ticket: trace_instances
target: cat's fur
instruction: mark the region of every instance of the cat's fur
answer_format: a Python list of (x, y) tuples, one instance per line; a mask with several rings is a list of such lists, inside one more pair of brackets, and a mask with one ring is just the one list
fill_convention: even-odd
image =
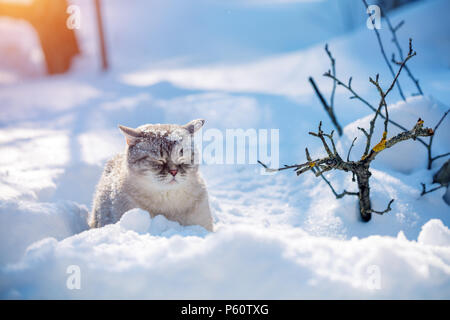
[(194, 120), (183, 126), (175, 125), (154, 124), (144, 125), (135, 129), (119, 126), (127, 141), (127, 145), (124, 153), (118, 154), (106, 164), (105, 168), (96, 191), (89, 223), (92, 228), (98, 227), (117, 222), (126, 211), (135, 208), (140, 208), (149, 212), (151, 216), (163, 215), (170, 220), (178, 221), (181, 225), (199, 225), (211, 231), (213, 227), (206, 186), (198, 171), (198, 166), (193, 160), (195, 150), (192, 146), (191, 139), (195, 131), (202, 127), (204, 120)]

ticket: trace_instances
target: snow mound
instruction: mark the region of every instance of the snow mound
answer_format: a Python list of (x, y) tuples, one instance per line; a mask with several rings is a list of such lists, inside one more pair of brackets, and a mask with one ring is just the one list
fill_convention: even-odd
[[(442, 237), (434, 246), (423, 246), (420, 242), (429, 237), (430, 225), (444, 230), (440, 221), (434, 220), (425, 225), (419, 237), (419, 242), (409, 241), (404, 237), (391, 237), (373, 236), (361, 239), (340, 240), (324, 237), (312, 237), (297, 227), (288, 229), (244, 227), (222, 228), (214, 233), (204, 233), (201, 228), (183, 227), (159, 217), (150, 220), (143, 210), (131, 210), (116, 224), (87, 231), (60, 241), (53, 238), (44, 239), (30, 246), (19, 263), (2, 267), (0, 275), (0, 298), (159, 298), (240, 298), (319, 298), (324, 296), (338, 298), (430, 298), (447, 296), (450, 282), (450, 245), (447, 228), (445, 242)], [(132, 230), (125, 230), (124, 225), (142, 231), (141, 225), (149, 222), (156, 225), (154, 231), (163, 233), (172, 228), (180, 228), (176, 236), (162, 237), (147, 233), (138, 234)], [(81, 289), (72, 291), (66, 286), (69, 267), (79, 266)]]
[(432, 219), (423, 226), (422, 225), (422, 230), (418, 238), (418, 242), (424, 244), (428, 245), (441, 246), (445, 246), (450, 247), (450, 232), (449, 228), (445, 226), (441, 220), (436, 219)]
[[(409, 130), (413, 128), (419, 118), (423, 119), (425, 127), (434, 128), (443, 115), (447, 108), (431, 97), (419, 96), (415, 97), (409, 97), (406, 101), (401, 101), (388, 107), (389, 117), (393, 120)], [(380, 153), (377, 157), (376, 162), (380, 165), (388, 169), (408, 174), (418, 169), (426, 168), (427, 164), (427, 149), (417, 141), (408, 140), (397, 144), (388, 151)], [(358, 127), (364, 128), (368, 130), (373, 114), (355, 121), (345, 127), (342, 142), (343, 150), (348, 150), (354, 138), (357, 137), (352, 153), (353, 159), (360, 157), (363, 153), (366, 141), (365, 137)], [(450, 122), (446, 118), (440, 126), (434, 138), (433, 147), (433, 156), (448, 152), (450, 137)], [(373, 136), (372, 147), (381, 140), (382, 132), (384, 129), (384, 120), (378, 117)], [(403, 131), (389, 123), (388, 130), (388, 139)], [(424, 142), (428, 142), (429, 138), (423, 138)], [(432, 165), (436, 166), (437, 161)]]
[(120, 226), (126, 230), (131, 230), (136, 232), (140, 234), (147, 233), (149, 229), (150, 225), (150, 215), (146, 211), (139, 209), (132, 209), (123, 215), (120, 220)]
[(0, 246), (0, 265), (6, 263), (13, 262), (19, 259), (27, 247), (34, 242), (47, 237), (53, 237), (59, 240), (71, 236), (88, 228), (86, 220), (88, 212), (86, 208), (70, 201), (60, 201), (56, 203), (42, 203), (26, 201), (10, 202), (0, 202), (0, 233), (1, 237)]
[(207, 230), (200, 226), (182, 226), (177, 222), (168, 220), (167, 218), (161, 215), (152, 218), (148, 212), (144, 210), (136, 208), (128, 211), (123, 215), (118, 223), (123, 230), (132, 231), (140, 234), (144, 234), (148, 233), (157, 236), (169, 237), (177, 234), (186, 236), (189, 235), (203, 236), (207, 234)]

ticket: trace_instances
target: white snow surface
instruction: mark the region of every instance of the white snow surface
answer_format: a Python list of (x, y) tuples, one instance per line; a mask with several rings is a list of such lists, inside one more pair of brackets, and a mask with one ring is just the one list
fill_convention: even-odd
[[(219, 1), (209, 4), (203, 1), (195, 8), (185, 5), (161, 4), (151, 8), (148, 1), (136, 1), (136, 6), (125, 5), (120, 1), (111, 1), (105, 10), (105, 29), (109, 30), (112, 70), (102, 76), (95, 73), (96, 37), (90, 32), (92, 11), (89, 1), (78, 0), (85, 14), (79, 34), (85, 54), (70, 74), (46, 78), (40, 77), (39, 53), (32, 54), (27, 63), (18, 64), (37, 47), (36, 39), (18, 42), (13, 39), (34, 39), (27, 25), (0, 18), (0, 30), (8, 30), (8, 37), (0, 43), (0, 152), (0, 299), (60, 298), (64, 299), (135, 298), (140, 299), (189, 298), (193, 299), (396, 298), (450, 299), (450, 208), (442, 199), (445, 189), (420, 197), (420, 182), (430, 184), (434, 173), (446, 159), (435, 161), (432, 170), (426, 170), (426, 149), (417, 142), (404, 142), (382, 152), (372, 165), (371, 198), (374, 209), (381, 210), (394, 198), (391, 212), (374, 216), (369, 223), (361, 223), (355, 197), (336, 199), (323, 181), (308, 173), (298, 177), (291, 171), (269, 176), (260, 175), (259, 165), (202, 165), (201, 170), (208, 187), (215, 228), (212, 234), (199, 226), (182, 226), (161, 216), (152, 217), (141, 209), (128, 211), (116, 224), (89, 231), (86, 221), (95, 187), (107, 159), (124, 148), (124, 139), (117, 128), (118, 124), (135, 127), (148, 123), (184, 123), (197, 118), (207, 119), (202, 130), (236, 128), (280, 128), (280, 159), (283, 164), (305, 162), (304, 147), (308, 147), (314, 157), (324, 153), (319, 140), (306, 133), (317, 130), (318, 120), (323, 120), (323, 130), (330, 131), (332, 126), (306, 79), (312, 74), (327, 98), (332, 82), (319, 76), (330, 67), (322, 46), (326, 40), (336, 58), (338, 75), (344, 79), (352, 74), (354, 88), (373, 104), (378, 103), (378, 94), (366, 79), (378, 72), (385, 87), (390, 79), (371, 30), (365, 28), (365, 17), (355, 32), (348, 32), (332, 18), (338, 9), (333, 1), (265, 1), (265, 5)], [(447, 39), (450, 22), (445, 17), (450, 5), (446, 0), (418, 1), (392, 14), (392, 21), (406, 20), (399, 34), (403, 44), (411, 34), (418, 54), (410, 64), (427, 95), (400, 101), (395, 87), (388, 100), (391, 117), (409, 129), (420, 116), (432, 128), (448, 107), (450, 76)], [(289, 11), (306, 17), (295, 16), (298, 25), (281, 28), (283, 34), (270, 33), (262, 40), (238, 23), (236, 28), (219, 27), (211, 34), (202, 31), (194, 23), (175, 36), (167, 21), (195, 21), (207, 8), (211, 14), (203, 22), (228, 21), (221, 14), (225, 12), (238, 22), (248, 15), (265, 20), (269, 13), (274, 22), (291, 21)], [(358, 126), (367, 128), (373, 113), (338, 87), (335, 104), (338, 117), (344, 128), (344, 135), (336, 140), (339, 151), (345, 156), (354, 137), (358, 137), (350, 158), (359, 159), (365, 144)], [(438, 129), (434, 143), (433, 155), (449, 151), (449, 118)], [(328, 171), (327, 176), (338, 191), (356, 189), (350, 174)], [(68, 289), (69, 266), (79, 266), (81, 289)], [(415, 86), (402, 74), (401, 84), (408, 96), (415, 92)], [(162, 15), (173, 10), (177, 13), (169, 19), (152, 19), (145, 15), (152, 11)], [(392, 49), (385, 25), (382, 34), (388, 53)], [(378, 121), (374, 136), (375, 144), (381, 136), (382, 121)], [(316, 16), (326, 28), (318, 28), (310, 12), (322, 12)], [(313, 30), (299, 42), (300, 30)], [(399, 132), (390, 124), (387, 137)], [(291, 40), (281, 44), (272, 39), (279, 38)], [(176, 37), (176, 45), (164, 39)], [(12, 44), (20, 54), (11, 54)], [(179, 47), (186, 47), (187, 53), (177, 51)]]
[[(58, 242), (55, 238), (47, 238), (35, 243), (29, 247), (20, 263), (4, 268), (3, 286), (13, 287), (4, 293), (6, 297), (17, 298), (39, 297), (44, 298), (131, 298), (135, 297), (153, 299), (172, 297), (181, 299), (206, 298), (286, 298), (357, 297), (376, 298), (400, 296), (406, 298), (441, 298), (449, 284), (450, 260), (449, 238), (450, 230), (437, 220), (431, 220), (424, 226), (419, 236), (420, 242), (406, 240), (401, 233), (396, 237), (372, 236), (362, 239), (341, 240), (311, 236), (300, 229), (272, 228), (259, 228), (239, 226), (224, 228), (213, 234), (208, 234), (200, 227), (181, 227), (159, 215), (153, 219), (135, 210), (125, 214), (120, 222), (100, 229), (83, 232)], [(80, 290), (68, 290), (66, 286), (66, 268), (72, 265), (80, 266), (82, 280)], [(373, 270), (379, 270), (380, 280), (379, 287), (372, 284)], [(142, 233), (142, 223), (149, 226), (146, 233)], [(34, 290), (27, 290), (31, 282)]]

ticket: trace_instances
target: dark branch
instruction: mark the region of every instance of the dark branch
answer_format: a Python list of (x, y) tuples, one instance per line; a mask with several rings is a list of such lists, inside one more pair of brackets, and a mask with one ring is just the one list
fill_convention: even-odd
[(355, 142), (357, 138), (356, 136), (353, 140), (348, 152), (346, 161), (349, 162), (350, 155)]
[(410, 131), (406, 132), (402, 132), (387, 140), (383, 144), (379, 144), (372, 149), (370, 154), (366, 157), (367, 161), (373, 161), (378, 153), (386, 149), (390, 148), (399, 142), (412, 139), (412, 140), (416, 140), (420, 136), (424, 137), (433, 135), (434, 133), (433, 129), (429, 128), (423, 128), (423, 120), (419, 118), (416, 124)]
[(440, 185), (432, 189), (428, 190), (426, 190), (426, 186), (423, 182), (422, 184), (421, 182), (422, 188), (421, 196), (422, 196), (429, 193), (433, 192), (446, 186), (443, 185)]
[[(343, 132), (342, 128), (338, 121), (334, 111), (334, 99), (337, 85), (337, 81), (333, 79), (333, 85), (331, 94), (330, 99), (330, 103), (329, 106), (319, 89), (313, 78), (309, 76), (309, 80), (315, 92), (322, 104), (324, 108), (338, 132), (339, 136), (342, 136)], [(327, 43), (325, 46), (325, 50), (331, 62), (331, 68), (334, 78), (336, 74), (335, 60), (330, 51)]]
[(391, 206), (394, 201), (394, 199), (391, 199), (386, 209), (382, 211), (377, 211), (372, 209), (371, 212), (374, 213), (378, 214), (383, 215), (383, 214), (388, 212), (391, 211)]
[[(392, 34), (392, 40), (396, 46), (398, 51), (399, 57), (402, 60), (404, 60), (403, 55), (403, 51), (400, 45), (396, 34), (400, 27), (404, 24), (404, 23), (403, 19), (396, 27), (393, 27), (387, 15), (385, 15), (385, 18), (389, 28)], [(405, 64), (405, 69), (408, 75), (415, 84), (418, 91), (420, 95), (423, 95), (423, 92), (419, 84), (419, 80), (414, 77), (410, 69)], [(392, 59), (393, 64), (398, 64), (395, 60), (395, 55), (393, 53)]]
[[(332, 73), (335, 77), (336, 75), (335, 60), (332, 55), (328, 47), (328, 44), (325, 45), (325, 50), (330, 60), (332, 69)], [(333, 86), (330, 98), (330, 108), (334, 110), (334, 99), (336, 88), (336, 82), (334, 79), (333, 84)], [(340, 134), (341, 136), (341, 133)]]
[(389, 88), (384, 92), (379, 83), (379, 75), (377, 74), (374, 81), (372, 78), (369, 78), (370, 82), (376, 87), (378, 91), (380, 96), (380, 100), (379, 105), (376, 111), (374, 116), (370, 122), (369, 132), (366, 136), (367, 140), (365, 150), (363, 156), (364, 159), (369, 153), (371, 141), (374, 131), (376, 120), (381, 111), (384, 106), (385, 110), (385, 116), (383, 137), (379, 144), (374, 147), (375, 150), (380, 147), (384, 148), (383, 145), (386, 141), (388, 124), (389, 118), (387, 105), (386, 100), (387, 96), (393, 88), (398, 79), (401, 72), (407, 61), (417, 54), (412, 50), (412, 38), (409, 41), (409, 48), (408, 55), (402, 62)]
[(450, 152), (443, 154), (433, 157), (431, 160), (434, 161), (440, 158), (445, 157), (450, 155)]
[[(342, 193), (337, 193), (336, 191), (328, 179), (323, 175), (323, 171), (319, 171), (321, 170), (318, 167), (317, 171), (313, 168), (311, 168), (311, 170), (316, 176), (320, 175), (321, 177), (327, 184), (336, 198), (337, 199), (343, 198), (346, 195), (352, 195), (357, 196), (360, 194), (357, 192), (349, 192), (344, 189)], [(309, 153), (308, 149), (307, 148), (305, 149), (307, 160), (311, 162), (312, 160)]]
[[(341, 85), (351, 93), (354, 94), (349, 98), (352, 99), (357, 99), (367, 106), (368, 107), (373, 111), (376, 112), (377, 109), (371, 104), (357, 93), (355, 92), (351, 86), (351, 81), (349, 81), (349, 85), (346, 84), (340, 80), (336, 77), (334, 77), (329, 73), (328, 72), (324, 74), (324, 76), (329, 77), (336, 80), (338, 85)], [(404, 131), (408, 131), (408, 129), (391, 119), (389, 119), (389, 123), (390, 123), (395, 126)], [(418, 141), (427, 148), (428, 148), (428, 144), (423, 140), (419, 138)], [(381, 118), (385, 119), (385, 117), (383, 114), (379, 114)]]
[[(386, 63), (389, 69), (392, 76), (393, 77), (395, 77), (395, 73), (386, 55), (382, 42), (380, 35), (377, 29), (373, 20), (371, 20), (373, 27), (373, 29), (376, 35), (381, 52)], [(403, 100), (407, 100), (406, 99), (401, 88), (400, 83), (397, 82), (397, 87), (399, 91), (399, 93)], [(367, 10), (369, 9), (369, 7), (366, 0), (362, 0)], [(371, 17), (371, 15), (368, 11), (368, 16)]]
[[(430, 140), (428, 146), (428, 169), (431, 169), (432, 165), (433, 162), (438, 159), (450, 155), (450, 152), (433, 157), (432, 156), (432, 146), (434, 135), (430, 137)], [(434, 133), (437, 130), (443, 121), (449, 113), (450, 111), (450, 107), (443, 115), (434, 128)]]

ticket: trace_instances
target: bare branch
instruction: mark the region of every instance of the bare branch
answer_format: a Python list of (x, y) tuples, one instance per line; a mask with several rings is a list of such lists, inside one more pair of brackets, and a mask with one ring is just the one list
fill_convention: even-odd
[[(376, 121), (377, 118), (380, 113), (382, 107), (386, 105), (385, 99), (386, 95), (379, 84), (379, 76), (377, 73), (375, 80), (371, 78), (369, 78), (370, 82), (375, 85), (380, 95), (380, 102), (374, 116), (370, 122), (369, 132), (366, 136), (366, 145), (365, 150), (363, 156), (364, 159), (369, 153), (371, 143), (371, 139), (373, 135)], [(397, 78), (394, 78), (394, 82), (395, 80)], [(383, 135), (385, 135), (384, 132)]]
[[(328, 44), (325, 45), (325, 50), (331, 62), (332, 72), (333, 75), (336, 76), (335, 60), (332, 55), (328, 47)], [(333, 86), (330, 98), (330, 108), (333, 109), (334, 109), (334, 99), (336, 88), (336, 82), (334, 79), (333, 84)]]
[[(312, 172), (317, 176), (321, 176), (321, 177), (327, 184), (336, 198), (337, 199), (343, 198), (346, 195), (352, 195), (357, 196), (360, 194), (357, 192), (349, 192), (344, 189), (342, 193), (337, 193), (336, 191), (330, 182), (323, 174), (326, 171), (320, 171), (319, 167), (316, 172), (315, 168), (311, 168)], [(305, 150), (307, 159), (308, 161), (312, 161), (308, 149), (306, 148)]]
[[(405, 58), (401, 64), (399, 69), (392, 82), (391, 85), (387, 91), (386, 91), (385, 95), (386, 97), (393, 88), (398, 79), (399, 76), (402, 70), (405, 66), (407, 61), (416, 55), (416, 53), (412, 48), (412, 40), (410, 37), (409, 42), (409, 49), (407, 57)], [(364, 1), (366, 0), (362, 0)]]
[(357, 138), (356, 136), (353, 140), (348, 152), (346, 161), (349, 162), (350, 155), (355, 142)]
[[(381, 52), (384, 59), (389, 69), (392, 76), (393, 77), (395, 77), (395, 73), (386, 55), (382, 42), (380, 35), (376, 27), (375, 28), (375, 23), (372, 19), (371, 21), (373, 26), (373, 29), (376, 35)], [(401, 88), (400, 83), (397, 83), (397, 87), (399, 91), (399, 93), (403, 100), (407, 100), (406, 99)], [(367, 10), (369, 9), (369, 7), (366, 0), (362, 0)], [(371, 15), (369, 11), (367, 16), (371, 17)], [(395, 84), (395, 80), (393, 83)]]
[(338, 131), (339, 135), (341, 136), (343, 132), (341, 127), (335, 115), (333, 107), (329, 107), (327, 103), (312, 77), (309, 77), (309, 81), (311, 84), (315, 92), (322, 104), (325, 110), (329, 116), (331, 121)]
[(449, 113), (450, 111), (450, 107), (443, 115), (439, 121), (436, 125), (434, 129), (435, 132), (439, 127), (445, 118)]
[(429, 193), (433, 192), (444, 187), (446, 186), (444, 185), (440, 185), (432, 189), (428, 190), (426, 190), (426, 186), (423, 182), (422, 184), (421, 182), (422, 188), (421, 196), (422, 196)]
[[(373, 111), (376, 112), (377, 109), (371, 104), (357, 93), (354, 90), (351, 86), (351, 77), (349, 80), (349, 84), (346, 84), (336, 77), (334, 77), (328, 72), (323, 75), (325, 76), (336, 80), (338, 85), (342, 86), (349, 91), (353, 95), (349, 98), (352, 99), (357, 99), (367, 106), (368, 107)], [(389, 123), (393, 124), (395, 126), (404, 131), (408, 131), (408, 129), (391, 119), (389, 119)], [(423, 140), (419, 138), (418, 141), (427, 148), (428, 148), (428, 144)], [(385, 115), (381, 114), (379, 116), (384, 119), (385, 119)]]
[(375, 159), (376, 155), (385, 149), (387, 149), (402, 141), (409, 140), (409, 139), (416, 140), (420, 136), (424, 136), (424, 137), (433, 135), (434, 133), (433, 129), (429, 128), (423, 128), (423, 120), (419, 118), (415, 126), (409, 131), (400, 133), (393, 137), (385, 141), (384, 145), (378, 148), (374, 147), (371, 152), (367, 157), (367, 161), (371, 161)]
[(335, 143), (333, 138), (334, 130), (329, 134), (323, 134), (323, 136), (327, 137), (330, 141), (332, 145), (334, 156), (339, 157), (339, 155), (336, 148)]
[[(393, 27), (389, 18), (386, 14), (385, 19), (392, 34), (392, 40), (396, 46), (399, 54), (400, 60), (404, 60), (403, 56), (403, 52), (398, 40), (397, 35), (396, 33), (404, 23), (403, 19), (396, 27)], [(415, 84), (418, 91), (420, 95), (424, 95), (423, 94), (422, 90), (419, 84), (419, 80), (414, 77), (410, 69), (405, 64), (405, 69), (408, 75)], [(393, 54), (392, 58), (392, 62), (396, 64), (398, 63), (395, 60), (395, 55)]]
[[(320, 91), (313, 78), (309, 76), (309, 80), (315, 92), (322, 104), (325, 110), (328, 114), (333, 124), (338, 132), (339, 136), (342, 136), (343, 131), (341, 126), (338, 121), (334, 111), (334, 99), (337, 85), (337, 81), (333, 79), (333, 85), (331, 94), (330, 99), (330, 104), (328, 104)], [(336, 74), (335, 60), (330, 51), (327, 43), (325, 46), (325, 50), (331, 62), (331, 68), (334, 78)], [(328, 71), (330, 74), (332, 72)]]
[(303, 167), (307, 165), (308, 164), (300, 164), (292, 165), (288, 166), (286, 165), (280, 168), (270, 168), (265, 164), (259, 160), (256, 161), (265, 168), (266, 172), (276, 172), (291, 169), (296, 169), (296, 170)]
[(385, 116), (383, 138), (374, 148), (375, 152), (378, 149), (384, 149), (384, 145), (386, 142), (387, 131), (389, 118), (387, 105), (386, 101), (386, 97), (394, 86), (403, 68), (408, 60), (415, 56), (416, 52), (413, 51), (412, 46), (412, 38), (409, 41), (409, 50), (408, 55), (402, 62), (390, 86), (386, 92), (384, 92), (379, 83), (379, 74), (377, 74), (375, 80), (369, 78), (370, 82), (376, 87), (378, 91), (380, 96), (380, 100), (379, 105), (372, 120), (370, 122), (370, 126), (368, 135), (366, 135), (367, 140), (363, 158), (367, 157), (369, 153), (372, 135), (373, 135), (375, 126), (376, 120), (381, 111), (381, 107), (385, 107)]
[(359, 130), (363, 132), (363, 133), (366, 137), (366, 139), (369, 135), (369, 134), (364, 128), (358, 127), (357, 127)]
[(450, 152), (443, 154), (433, 157), (431, 160), (434, 161), (440, 158), (445, 157), (450, 155)]
[(391, 211), (391, 206), (394, 201), (394, 199), (391, 199), (386, 209), (382, 211), (377, 211), (372, 209), (371, 212), (374, 213), (378, 214), (383, 215), (383, 214), (388, 212)]
[[(394, 32), (398, 31), (399, 28), (404, 24), (404, 20), (403, 20), (394, 28), (393, 29)], [(388, 21), (388, 18), (385, 14), (385, 16)], [(389, 23), (390, 25), (390, 22)], [(400, 49), (401, 51), (401, 48)]]
[(320, 138), (324, 147), (324, 148), (329, 156), (332, 157), (333, 157), (334, 154), (331, 151), (328, 145), (325, 140), (323, 132), (321, 128), (322, 126), (322, 121), (320, 121), (317, 133), (311, 132), (309, 132), (309, 134), (314, 136)]
[[(443, 154), (433, 157), (432, 154), (432, 146), (434, 135), (430, 137), (430, 140), (428, 146), (428, 169), (430, 170), (434, 161), (440, 158), (450, 155), (450, 153), (447, 153)], [(437, 130), (443, 121), (449, 113), (450, 111), (450, 107), (443, 115), (434, 128), (434, 133)]]

